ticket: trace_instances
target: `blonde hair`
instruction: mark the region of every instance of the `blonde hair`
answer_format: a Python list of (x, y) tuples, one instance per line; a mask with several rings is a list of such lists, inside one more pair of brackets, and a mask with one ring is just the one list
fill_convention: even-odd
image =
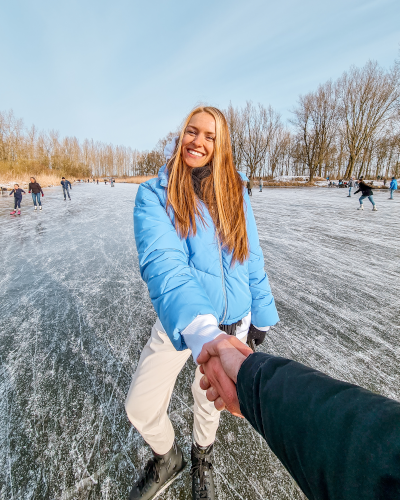
[(191, 168), (184, 163), (182, 156), (182, 140), (191, 119), (195, 114), (203, 112), (209, 113), (215, 119), (216, 131), (213, 156), (210, 165), (211, 175), (203, 181), (203, 198), (215, 225), (218, 236), (226, 249), (232, 253), (232, 263), (238, 261), (242, 263), (249, 257), (249, 253), (243, 193), (243, 182), (234, 165), (228, 124), (224, 115), (218, 108), (207, 106), (202, 106), (196, 108), (189, 114), (184, 123), (173, 155), (167, 164), (169, 173), (167, 207), (171, 207), (175, 215), (175, 226), (180, 237), (186, 238), (197, 233), (196, 217), (205, 225), (201, 206), (193, 188), (191, 173)]

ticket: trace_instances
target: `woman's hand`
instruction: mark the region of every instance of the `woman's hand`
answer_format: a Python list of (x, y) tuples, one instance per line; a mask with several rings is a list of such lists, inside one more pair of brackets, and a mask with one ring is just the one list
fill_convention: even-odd
[(207, 390), (207, 399), (214, 402), (215, 408), (220, 411), (225, 408), (235, 416), (242, 417), (235, 384), (237, 380), (237, 375), (242, 364), (248, 355), (252, 354), (252, 350), (235, 337), (224, 334), (221, 334), (214, 340), (204, 345), (197, 361), (201, 365), (200, 370), (205, 376), (200, 380), (200, 386), (203, 390)]

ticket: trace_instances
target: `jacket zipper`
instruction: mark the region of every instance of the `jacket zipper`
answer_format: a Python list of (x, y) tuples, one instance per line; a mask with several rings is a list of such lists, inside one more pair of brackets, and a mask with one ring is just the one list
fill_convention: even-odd
[(218, 244), (220, 263), (221, 270), (222, 288), (224, 296), (225, 305), (223, 317), (221, 321), (220, 322), (221, 325), (225, 319), (227, 311), (227, 299), (225, 283), (224, 276), (224, 272), (222, 258), (222, 254), (219, 237), (218, 240)]

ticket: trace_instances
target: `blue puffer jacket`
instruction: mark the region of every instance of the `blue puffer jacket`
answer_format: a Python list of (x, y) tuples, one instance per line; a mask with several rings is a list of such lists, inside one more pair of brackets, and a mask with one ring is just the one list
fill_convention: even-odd
[(390, 184), (390, 189), (397, 190), (398, 186), (397, 180), (396, 179), (392, 179), (391, 183)]
[(263, 254), (260, 245), (254, 216), (248, 195), (245, 192), (245, 197), (248, 239), (250, 247), (250, 258), (242, 264), (236, 263), (231, 267), (231, 254), (224, 250), (215, 236), (215, 226), (205, 206), (204, 215), (207, 226), (197, 225), (197, 235), (182, 240), (175, 231), (173, 214), (169, 217), (166, 210), (166, 189), (168, 182), (168, 173), (165, 164), (160, 170), (157, 179), (150, 180), (140, 185), (136, 198), (134, 212), (134, 230), (142, 279), (147, 283), (153, 305), (166, 332), (177, 350), (182, 350), (187, 348), (181, 332), (199, 315), (212, 314), (220, 324), (231, 324), (241, 319), (251, 311), (253, 325), (261, 327), (274, 325), (279, 319), (264, 266)]

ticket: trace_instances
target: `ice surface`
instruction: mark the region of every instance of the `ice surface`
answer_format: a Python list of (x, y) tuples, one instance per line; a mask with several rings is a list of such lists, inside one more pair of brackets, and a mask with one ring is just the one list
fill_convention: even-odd
[[(146, 287), (140, 277), (132, 228), (132, 212), (137, 186), (118, 184), (114, 187), (84, 184), (72, 187), (72, 201), (63, 202), (61, 188), (45, 189), (44, 211), (35, 213), (29, 195), (24, 196), (20, 218), (8, 215), (13, 199), (0, 195), (1, 268), (0, 327), (1, 384), (0, 401), (0, 495), (2, 499), (58, 498), (63, 499), (126, 499), (130, 487), (150, 453), (139, 434), (130, 426), (124, 411), (124, 401), (132, 375), (155, 318)], [(268, 333), (263, 350), (295, 359), (333, 375), (394, 398), (400, 399), (400, 375), (399, 318), (400, 196), (389, 202), (387, 192), (376, 192), (378, 212), (374, 213), (367, 199), (364, 212), (356, 211), (358, 197), (346, 198), (347, 189), (265, 189), (261, 194), (256, 187), (252, 198), (268, 273), (282, 321)], [(215, 474), (219, 499), (301, 499), (303, 495), (260, 437), (247, 423), (223, 413), (215, 449)], [(184, 453), (189, 457), (192, 422), (192, 397), (190, 389), (194, 368), (190, 360), (180, 374), (169, 411)], [(159, 499), (190, 499), (190, 476), (187, 470)]]

